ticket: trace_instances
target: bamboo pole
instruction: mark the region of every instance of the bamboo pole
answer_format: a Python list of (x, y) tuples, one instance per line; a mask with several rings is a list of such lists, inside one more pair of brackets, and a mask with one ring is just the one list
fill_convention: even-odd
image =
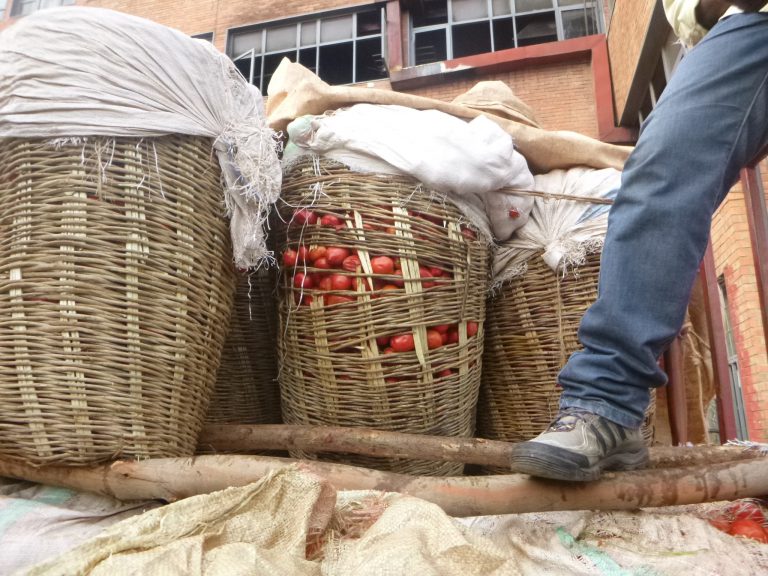
[[(513, 444), (495, 440), (419, 435), (362, 428), (289, 425), (243, 425), (209, 424), (204, 428), (199, 445), (203, 452), (252, 453), (273, 450), (283, 451), (299, 450), (311, 453), (340, 453), (421, 460), (460, 462), (485, 466), (505, 467), (509, 465), (509, 454)], [(760, 455), (756, 452), (733, 446), (697, 446), (693, 447), (654, 447), (650, 450), (651, 468), (661, 468), (709, 464), (750, 459)]]
[[(417, 477), (329, 463), (302, 461), (298, 467), (326, 479), (338, 490), (375, 490), (399, 492), (435, 503), (453, 517), (581, 509), (620, 510), (688, 504), (768, 495), (768, 458), (756, 458), (738, 462), (606, 474), (602, 480), (590, 483), (571, 483), (534, 479), (524, 475), (457, 477)], [(216, 455), (182, 459), (154, 459), (139, 461), (121, 461), (93, 467), (34, 467), (19, 462), (0, 459), (0, 475), (109, 495), (122, 500), (160, 499), (170, 501), (254, 482), (277, 470), (296, 464), (295, 460), (256, 456), (234, 456)]]

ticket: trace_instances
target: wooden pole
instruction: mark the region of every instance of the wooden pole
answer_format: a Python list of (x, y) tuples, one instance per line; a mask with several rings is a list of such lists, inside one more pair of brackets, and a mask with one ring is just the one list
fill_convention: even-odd
[[(244, 454), (268, 451), (280, 451), (299, 450), (311, 453), (343, 453), (369, 456), (392, 457), (420, 460), (460, 462), (485, 466), (504, 467), (509, 466), (509, 453), (513, 444), (495, 440), (418, 435), (360, 428), (289, 425), (241, 425), (209, 424), (204, 428), (199, 445), (203, 452), (238, 453)], [(691, 447), (655, 447), (650, 450), (651, 466), (658, 468), (673, 467), (732, 461), (757, 457), (756, 453), (739, 447), (707, 446)]]
[[(437, 504), (452, 517), (581, 509), (617, 510), (689, 504), (768, 495), (768, 458), (757, 458), (740, 462), (606, 474), (600, 481), (589, 483), (572, 483), (533, 479), (524, 475), (510, 475), (463, 477), (415, 477), (336, 464), (302, 461), (298, 468), (328, 480), (337, 490), (371, 490), (392, 491), (414, 496)], [(0, 459), (0, 475), (109, 495), (122, 500), (160, 499), (170, 501), (254, 482), (277, 470), (297, 464), (295, 460), (255, 456), (231, 456), (218, 455), (181, 459), (176, 458), (118, 462), (92, 467), (34, 467), (19, 462)]]

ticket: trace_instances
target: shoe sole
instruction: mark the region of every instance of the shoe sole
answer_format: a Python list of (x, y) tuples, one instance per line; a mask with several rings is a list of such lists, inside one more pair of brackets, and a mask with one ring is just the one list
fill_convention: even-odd
[[(538, 443), (531, 443), (527, 442), (518, 445), (513, 448), (510, 461), (512, 472), (527, 474), (532, 476), (557, 480), (584, 482), (598, 480), (603, 471), (635, 470), (647, 467), (649, 460), (647, 447), (643, 444), (623, 447), (622, 451), (611, 454), (589, 467), (586, 457), (554, 446)], [(583, 460), (581, 464), (575, 460)]]

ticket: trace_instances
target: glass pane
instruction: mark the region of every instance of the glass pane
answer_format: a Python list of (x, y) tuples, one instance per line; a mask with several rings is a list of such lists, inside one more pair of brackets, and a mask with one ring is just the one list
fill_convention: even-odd
[(345, 16), (329, 19), (325, 19), (321, 21), (321, 42), (330, 42), (348, 39), (352, 39), (353, 21), (352, 15)]
[(454, 22), (460, 22), (470, 20), (474, 20), (488, 17), (486, 0), (452, 0), (452, 17)]
[(284, 57), (295, 63), (296, 58), (296, 51), (291, 51), (278, 54), (273, 54), (264, 56), (264, 73), (261, 85), (261, 90), (263, 94), (266, 94), (269, 83), (274, 72)]
[(492, 7), (494, 16), (511, 14), (511, 0), (493, 0)]
[(355, 77), (355, 82), (362, 82), (386, 78), (388, 74), (382, 52), (382, 39), (379, 37), (369, 39), (361, 40), (356, 43), (356, 54)]
[(447, 4), (447, 0), (424, 0), (415, 4), (411, 10), (412, 26), (415, 28), (443, 24), (447, 23), (448, 19)]
[(75, 0), (63, 0), (61, 3), (62, 6), (70, 5), (74, 5), (75, 4)]
[(357, 14), (357, 37), (376, 34), (380, 34), (382, 32), (381, 19), (381, 8), (369, 11), (363, 12)]
[(562, 7), (562, 6), (583, 5), (587, 4), (590, 8), (594, 8), (594, 2), (587, 0), (558, 0), (558, 5)]
[(447, 52), (446, 31), (442, 29), (415, 34), (415, 60), (414, 64), (418, 65), (433, 62), (442, 61), (447, 59)]
[(24, 16), (32, 13), (38, 9), (37, 0), (15, 0), (13, 3), (11, 12), (13, 16)]
[(548, 42), (557, 41), (557, 32), (554, 12), (517, 17), (516, 19), (517, 27), (517, 42), (518, 46), (523, 46)]
[(511, 18), (506, 18), (504, 19), (498, 19), (493, 21), (493, 29), (494, 49), (495, 51), (507, 49), (515, 47), (514, 36), (513, 22)]
[(548, 9), (553, 7), (553, 0), (515, 0), (516, 13), (528, 12), (529, 11)]
[(231, 47), (231, 56), (236, 57), (252, 49), (254, 49), (257, 54), (261, 52), (261, 31), (252, 31), (250, 32), (240, 32), (233, 35)]
[(0, 19), (2, 19), (6, 6), (7, 5), (6, 0), (0, 0)]
[(40, 9), (42, 9), (58, 7), (62, 6), (62, 4), (61, 0), (41, 0), (40, 3)]
[(348, 84), (353, 82), (353, 42), (349, 42), (320, 47), (318, 76), (331, 85)]
[(452, 28), (453, 54), (452, 58), (457, 58), (477, 54), (491, 52), (490, 25), (488, 21), (474, 23), (454, 26)]
[[(260, 85), (261, 57), (257, 57), (252, 60), (250, 56), (236, 60), (234, 63), (238, 70), (239, 70), (246, 80), (251, 81), (254, 85), (258, 86)], [(251, 65), (253, 61), (253, 74), (251, 77)]]
[(593, 9), (587, 9), (583, 10), (577, 9), (575, 10), (562, 11), (562, 15), (564, 34), (565, 39), (580, 37), (597, 33), (597, 26)]
[(316, 61), (317, 55), (317, 48), (313, 47), (314, 48), (304, 48), (299, 51), (299, 63), (305, 67), (313, 72), (316, 72), (317, 65)]
[(301, 46), (305, 46), (312, 45), (316, 44), (316, 21), (301, 23), (301, 29), (300, 40)]
[(271, 28), (266, 30), (266, 51), (271, 52), (280, 50), (284, 50), (296, 47), (296, 34), (297, 32), (296, 25), (290, 25), (277, 28)]

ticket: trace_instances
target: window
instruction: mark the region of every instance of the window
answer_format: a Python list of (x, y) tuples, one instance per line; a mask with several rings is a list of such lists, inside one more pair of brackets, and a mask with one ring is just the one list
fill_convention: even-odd
[(73, 5), (76, 0), (13, 0), (13, 3), (10, 16), (17, 17), (25, 16), (42, 9), (69, 5)]
[(411, 62), (416, 65), (477, 54), (595, 34), (601, 31), (602, 21), (601, 0), (423, 0), (415, 4), (411, 12)]
[(228, 53), (245, 78), (265, 92), (273, 73), (283, 58), (299, 63), (316, 73), (322, 79), (332, 85), (356, 83), (386, 78), (388, 74), (384, 58), (384, 29), (385, 15), (382, 7), (378, 6), (353, 12), (331, 13), (320, 17), (282, 22), (231, 31), (228, 38)]
[(720, 295), (720, 304), (726, 343), (726, 349), (728, 357), (728, 366), (729, 370), (734, 414), (736, 422), (737, 434), (738, 439), (743, 440), (749, 439), (740, 373), (737, 353), (731, 320), (729, 302), (724, 277), (721, 275), (718, 279), (718, 283)]

